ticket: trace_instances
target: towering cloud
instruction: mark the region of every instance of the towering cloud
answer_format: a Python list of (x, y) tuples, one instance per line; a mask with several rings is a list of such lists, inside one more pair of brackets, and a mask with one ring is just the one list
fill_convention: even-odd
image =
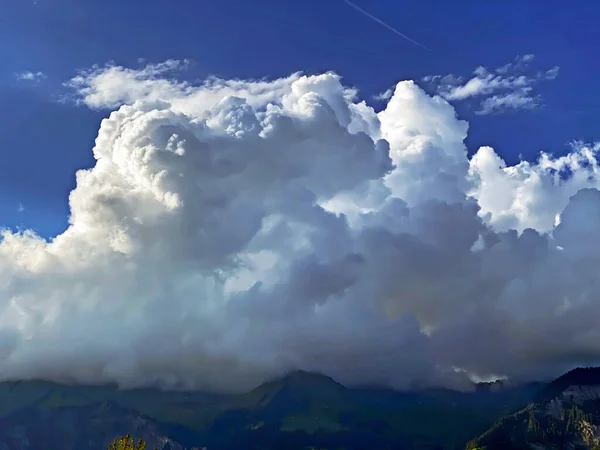
[(600, 194), (597, 190), (597, 146), (576, 145), (565, 158), (543, 155), (538, 162), (507, 167), (492, 148), (482, 148), (469, 161), (463, 141), (468, 127), (442, 97), (430, 97), (410, 80), (398, 84), (385, 109), (376, 113), (334, 74), (290, 77), (272, 81), (210, 80), (198, 86), (172, 80), (181, 65), (173, 61), (137, 71), (113, 66), (81, 73), (69, 83), (82, 103), (94, 108), (116, 108), (101, 124), (94, 148), (95, 167), (77, 173), (77, 185), (70, 196), (70, 227), (48, 243), (31, 232), (4, 232), (0, 247), (0, 378), (42, 378), (89, 382), (115, 381), (125, 386), (154, 384), (232, 391), (248, 389), (264, 380), (297, 369), (323, 372), (347, 384), (378, 383), (400, 388), (416, 385), (460, 386), (466, 375), (504, 375), (518, 381), (550, 375), (574, 364), (597, 362), (600, 357), (598, 272), (599, 266)]

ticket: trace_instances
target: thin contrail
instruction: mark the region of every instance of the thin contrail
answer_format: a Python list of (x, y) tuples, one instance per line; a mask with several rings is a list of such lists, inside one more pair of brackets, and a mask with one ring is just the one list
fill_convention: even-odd
[(344, 0), (346, 4), (347, 4), (356, 10), (372, 20), (398, 35), (414, 44), (419, 46), (425, 50), (430, 51), (426, 46), (411, 38), (396, 29), (375, 16), (366, 11), (351, 1), (349, 0)]

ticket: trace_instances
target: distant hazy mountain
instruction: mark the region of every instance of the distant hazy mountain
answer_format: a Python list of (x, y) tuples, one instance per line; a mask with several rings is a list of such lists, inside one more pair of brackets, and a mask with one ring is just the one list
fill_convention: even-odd
[(144, 437), (150, 448), (179, 450), (197, 448), (212, 450), (299, 449), (463, 449), (469, 439), (483, 432), (499, 418), (522, 408), (533, 400), (543, 386), (535, 384), (510, 389), (498, 384), (481, 386), (470, 393), (437, 390), (403, 393), (382, 389), (349, 389), (325, 376), (297, 371), (281, 379), (266, 383), (244, 395), (216, 395), (199, 392), (165, 392), (155, 389), (120, 390), (113, 386), (71, 386), (45, 382), (0, 383), (0, 450), (79, 450), (83, 449), (104, 450), (111, 439), (118, 435), (128, 433)]
[(549, 384), (536, 395), (533, 402), (521, 410), (500, 420), (483, 434), (469, 443), (467, 449), (491, 450), (562, 449), (600, 450), (600, 368), (580, 368), (567, 373)]

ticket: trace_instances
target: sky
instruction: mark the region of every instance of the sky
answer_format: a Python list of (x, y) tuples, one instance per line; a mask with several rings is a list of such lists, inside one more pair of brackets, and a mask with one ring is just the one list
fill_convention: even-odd
[[(0, 172), (0, 210), (4, 225), (32, 227), (47, 237), (65, 229), (68, 212), (67, 195), (74, 185), (74, 170), (94, 164), (90, 151), (100, 119), (107, 111), (89, 111), (56, 101), (62, 95), (61, 84), (75, 75), (75, 71), (111, 61), (129, 67), (136, 67), (140, 58), (156, 63), (169, 59), (189, 59), (195, 61), (188, 77), (260, 78), (284, 76), (297, 71), (315, 73), (332, 70), (343, 76), (346, 84), (357, 87), (366, 98), (386, 90), (400, 80), (452, 73), (468, 77), (477, 66), (500, 67), (519, 55), (536, 54), (536, 70), (560, 66), (560, 77), (537, 88), (545, 107), (529, 111), (478, 117), (471, 105), (457, 104), (458, 112), (473, 125), (466, 142), (471, 153), (482, 145), (492, 145), (511, 163), (520, 157), (535, 159), (540, 150), (561, 154), (567, 151), (566, 143), (575, 139), (590, 141), (598, 138), (595, 118), (599, 110), (600, 93), (596, 81), (600, 63), (593, 55), (600, 33), (594, 25), (600, 17), (600, 8), (585, 0), (572, 1), (566, 9), (561, 1), (511, 0), (501, 2), (389, 0), (359, 1), (355, 3), (431, 49), (429, 53), (394, 34), (347, 5), (343, 0), (298, 2), (267, 0), (178, 0), (171, 8), (158, 1), (106, 1), (46, 0), (26, 1), (4, 0), (0, 28), (0, 57), (3, 62), (0, 73), (0, 102), (11, 107), (0, 113), (3, 122), (2, 139), (9, 155)], [(14, 73), (41, 71), (48, 77), (37, 85), (15, 82)], [(26, 207), (22, 214), (16, 214), (20, 202)]]
[[(504, 376), (521, 381), (551, 376), (576, 364), (599, 362), (598, 332), (591, 318), (599, 312), (595, 223), (600, 225), (598, 117), (600, 93), (597, 82), (600, 7), (589, 1), (524, 1), (329, 0), (300, 2), (223, 0), (139, 1), (5, 0), (0, 21), (0, 139), (5, 149), (0, 167), (0, 224), (6, 227), (0, 245), (0, 378), (73, 377), (79, 381), (115, 381), (125, 384), (159, 383), (222, 390), (242, 389), (292, 369), (317, 370), (349, 383), (379, 383), (401, 388), (416, 384), (458, 386), (468, 376)], [(117, 316), (128, 326), (111, 336), (106, 327)]]

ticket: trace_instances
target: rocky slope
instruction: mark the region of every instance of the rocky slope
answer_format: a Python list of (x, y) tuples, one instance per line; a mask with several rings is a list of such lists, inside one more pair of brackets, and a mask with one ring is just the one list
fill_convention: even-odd
[(536, 395), (533, 402), (518, 412), (503, 418), (487, 431), (467, 445), (468, 450), (476, 450), (547, 449), (600, 450), (600, 368), (581, 368), (572, 371), (555, 380)]

